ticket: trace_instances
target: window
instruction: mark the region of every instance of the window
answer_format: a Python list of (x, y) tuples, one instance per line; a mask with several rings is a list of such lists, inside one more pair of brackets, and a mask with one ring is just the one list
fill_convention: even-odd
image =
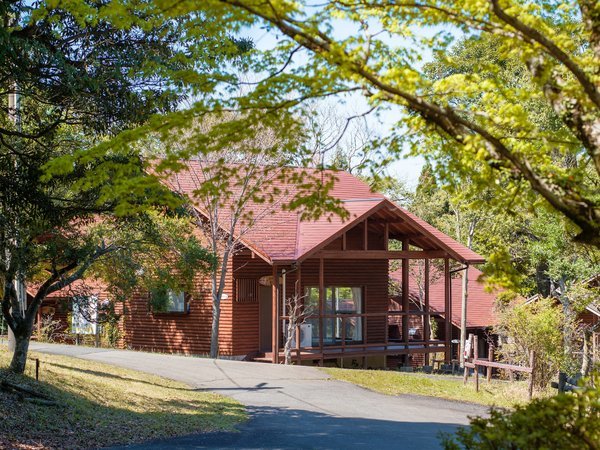
[[(325, 287), (325, 293), (324, 316), (337, 316), (323, 319), (323, 341), (324, 345), (339, 345), (343, 341), (347, 344), (357, 343), (362, 342), (362, 318), (354, 315), (363, 313), (363, 291), (362, 287)], [(306, 304), (310, 307), (315, 315), (319, 315), (319, 289), (316, 287), (306, 287)], [(306, 321), (313, 325), (313, 347), (319, 344), (319, 318), (313, 318)], [(342, 317), (347, 314), (349, 317)]]
[(163, 287), (152, 290), (150, 294), (150, 301), (153, 312), (158, 313), (183, 313), (187, 312), (186, 308), (187, 304), (185, 292), (181, 291), (175, 291), (164, 287)]
[(185, 295), (183, 291), (176, 292), (168, 289), (167, 296), (168, 296), (167, 311), (165, 312), (185, 312), (186, 301), (185, 300)]
[(89, 297), (77, 297), (73, 298), (71, 332), (74, 334), (96, 334), (97, 328), (97, 313), (98, 299), (94, 296)]
[(236, 302), (243, 303), (256, 303), (258, 300), (258, 281), (255, 279), (236, 279)]

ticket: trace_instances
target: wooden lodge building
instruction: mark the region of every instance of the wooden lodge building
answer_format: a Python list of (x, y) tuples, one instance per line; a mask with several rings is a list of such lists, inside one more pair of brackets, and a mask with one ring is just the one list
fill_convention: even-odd
[[(448, 362), (451, 358), (452, 323), (461, 316), (452, 298), (456, 291), (451, 279), (451, 267), (484, 263), (483, 258), (383, 196), (349, 173), (325, 171), (336, 179), (329, 194), (340, 201), (350, 216), (344, 221), (338, 216), (325, 217), (315, 221), (302, 221), (299, 213), (280, 206), (261, 219), (260, 225), (248, 231), (243, 238), (243, 248), (231, 258), (224, 295), (221, 304), (219, 352), (222, 357), (282, 362), (287, 315), (285, 299), (295, 296), (302, 298), (308, 317), (297, 328), (292, 356), (295, 361), (305, 364), (336, 363), (341, 366), (362, 365), (373, 367), (382, 367), (389, 355), (443, 354)], [(153, 312), (149, 305), (149, 294), (141, 293), (126, 301), (119, 322), (120, 336), (119, 347), (186, 354), (207, 354), (210, 346), (212, 308), (210, 284), (198, 281), (197, 292), (174, 294), (171, 312)], [(410, 260), (423, 260), (426, 277), (422, 311), (410, 308)], [(188, 169), (167, 182), (172, 188), (188, 194), (193, 191), (199, 170), (197, 163), (189, 162)], [(389, 267), (392, 260), (400, 261), (400, 282), (405, 287), (395, 310), (389, 308)], [(442, 318), (445, 331), (432, 339), (428, 328), (431, 315)], [(434, 290), (427, 280), (433, 260), (443, 272)], [(410, 333), (410, 323), (416, 319), (425, 324), (423, 333), (416, 337)], [(53, 297), (45, 302), (46, 311), (57, 310), (60, 299)], [(399, 324), (394, 334), (390, 336), (390, 324)]]

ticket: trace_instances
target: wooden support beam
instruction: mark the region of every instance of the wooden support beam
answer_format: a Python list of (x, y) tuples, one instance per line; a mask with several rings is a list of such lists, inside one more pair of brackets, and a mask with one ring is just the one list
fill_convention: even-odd
[(364, 229), (363, 240), (363, 250), (366, 251), (368, 250), (368, 217), (364, 219), (363, 225)]
[(388, 251), (389, 249), (389, 224), (390, 223), (386, 222), (384, 224), (384, 247), (385, 251)]
[(344, 252), (347, 248), (347, 234), (345, 231), (342, 236), (342, 249)]
[(324, 362), (323, 354), (324, 322), (323, 316), (324, 314), (325, 293), (324, 270), (324, 259), (320, 257), (319, 262), (319, 346), (321, 353), (321, 359), (320, 363), (322, 367)]
[(448, 256), (446, 252), (435, 250), (400, 251), (378, 250), (321, 250), (314, 255), (319, 258), (332, 259), (402, 259), (406, 258), (411, 259), (428, 259), (445, 258)]
[[(451, 284), (450, 267), (449, 258), (445, 258), (444, 263), (444, 285), (445, 307), (444, 311), (445, 323), (445, 340), (447, 347), (451, 349), (451, 329), (452, 325), (451, 318)], [(445, 363), (451, 363), (451, 350), (445, 353)]]
[[(402, 338), (404, 343), (408, 348), (409, 340), (409, 318), (408, 314), (410, 306), (409, 300), (410, 298), (409, 275), (409, 259), (405, 257), (402, 261), (402, 310), (405, 314), (402, 317)], [(405, 239), (402, 243), (402, 251), (406, 253), (409, 248), (409, 240)], [(404, 359), (405, 365), (408, 361), (407, 355)]]
[[(425, 311), (423, 328), (424, 332), (425, 348), (429, 348), (430, 334), (431, 334), (430, 327), (430, 317), (431, 319), (430, 310), (430, 260), (425, 258), (424, 265), (425, 263), (424, 272), (424, 307)], [(425, 365), (429, 365), (429, 354), (425, 352)]]
[[(493, 362), (494, 358), (494, 349), (493, 345), (489, 345), (488, 348), (488, 360), (489, 362)], [(488, 366), (486, 376), (487, 374), (487, 384), (491, 383), (492, 377), (492, 369), (494, 369), (490, 366)]]
[(467, 313), (468, 291), (468, 274), (469, 266), (467, 263), (464, 268), (462, 283), (461, 315), (460, 343), (460, 354), (459, 358), (461, 367), (463, 366), (465, 361), (464, 356), (464, 348), (465, 342), (467, 338)]
[[(303, 294), (302, 279), (302, 266), (300, 262), (297, 267), (297, 276), (295, 286), (295, 294), (296, 296), (295, 300), (298, 301), (304, 298)], [(301, 353), (300, 346), (301, 332), (300, 325), (297, 325), (296, 330), (296, 334), (297, 364), (300, 365), (301, 363)], [(304, 313), (304, 305), (302, 305), (302, 313)]]
[(277, 265), (273, 265), (273, 273), (272, 296), (272, 353), (273, 351), (272, 362), (274, 363), (278, 363), (279, 355), (279, 304), (278, 300), (279, 294), (279, 288), (278, 269)]
[[(474, 360), (478, 360), (479, 359), (478, 348), (478, 336), (474, 334), (473, 339), (474, 339), (473, 344), (473, 350)], [(475, 367), (474, 371), (475, 379), (475, 386), (476, 392), (479, 392), (479, 372), (478, 367)]]

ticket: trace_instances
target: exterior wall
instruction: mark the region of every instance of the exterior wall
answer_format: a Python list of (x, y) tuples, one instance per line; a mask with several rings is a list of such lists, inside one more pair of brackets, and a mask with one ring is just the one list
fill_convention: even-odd
[[(122, 323), (123, 347), (128, 348), (172, 353), (193, 354), (207, 354), (210, 350), (210, 343), (212, 316), (212, 303), (209, 276), (198, 278), (194, 291), (189, 301), (189, 313), (154, 313), (149, 309), (148, 293), (137, 293), (125, 302)], [(219, 352), (223, 355), (232, 355), (232, 315), (231, 298), (232, 294), (231, 261), (224, 291), (230, 298), (221, 301), (221, 312), (219, 328)]]
[(271, 266), (263, 260), (256, 256), (254, 257), (248, 252), (235, 255), (233, 262), (234, 293), (230, 302), (232, 310), (233, 338), (233, 354), (238, 355), (245, 355), (257, 353), (259, 348), (259, 301), (253, 302), (238, 302), (235, 290), (235, 279), (254, 279), (257, 283), (260, 277), (272, 275), (273, 270)]
[[(324, 276), (325, 286), (364, 287), (364, 313), (385, 313), (388, 308), (389, 297), (388, 292), (388, 260), (335, 260), (325, 259), (324, 264)], [(369, 318), (363, 326), (363, 333), (366, 337), (366, 343), (377, 343), (384, 342), (387, 323), (385, 316), (374, 318)], [(301, 273), (302, 289), (308, 286), (319, 286), (319, 261), (315, 259), (309, 259), (301, 265)]]
[(579, 314), (578, 319), (585, 325), (589, 326), (593, 326), (597, 324), (600, 319), (598, 316), (588, 310), (586, 310)]

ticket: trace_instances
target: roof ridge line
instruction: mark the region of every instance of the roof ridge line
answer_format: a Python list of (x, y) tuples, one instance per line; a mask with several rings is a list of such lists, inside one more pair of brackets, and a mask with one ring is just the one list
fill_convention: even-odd
[(367, 198), (360, 198), (342, 199), (339, 201), (343, 202), (351, 202), (370, 201), (381, 201), (387, 199), (384, 197), (371, 197)]

